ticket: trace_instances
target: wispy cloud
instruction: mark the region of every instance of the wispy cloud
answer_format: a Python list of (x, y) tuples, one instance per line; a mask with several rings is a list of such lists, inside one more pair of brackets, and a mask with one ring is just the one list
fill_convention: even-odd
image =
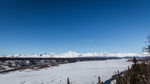
[(88, 42), (93, 42), (93, 40), (88, 40)]

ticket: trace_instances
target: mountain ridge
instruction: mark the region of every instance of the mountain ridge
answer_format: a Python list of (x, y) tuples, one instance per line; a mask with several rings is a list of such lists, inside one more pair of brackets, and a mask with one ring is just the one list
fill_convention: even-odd
[(58, 58), (56, 57), (63, 58), (69, 58), (72, 57), (70, 58), (79, 57), (135, 57), (133, 56), (138, 57), (147, 56), (145, 52), (144, 54), (142, 53), (143, 54), (135, 53), (110, 53), (106, 52), (98, 53), (94, 52), (96, 53), (78, 53), (74, 51), (69, 51), (61, 54), (49, 53), (44, 53), (30, 54), (23, 55), (21, 54), (13, 54), (5, 56), (6, 57), (53, 57)]

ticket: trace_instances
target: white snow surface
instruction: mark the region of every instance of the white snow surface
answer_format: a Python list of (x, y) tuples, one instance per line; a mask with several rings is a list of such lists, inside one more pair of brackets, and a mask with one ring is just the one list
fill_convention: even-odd
[(137, 53), (110, 53), (106, 52), (98, 53), (94, 52), (96, 53), (79, 53), (72, 51), (68, 51), (68, 52), (60, 54), (50, 53), (45, 53), (33, 54), (29, 54), (25, 55), (17, 54), (8, 55), (5, 57), (57, 57), (66, 58), (81, 57), (132, 57), (136, 56), (137, 57), (138, 56), (139, 57), (144, 55)]
[(116, 59), (114, 60), (95, 61), (89, 61), (66, 64), (63, 64), (59, 66), (51, 67), (43, 69), (37, 70), (30, 70), (30, 69), (22, 71), (18, 71), (12, 72), (5, 74), (0, 74), (0, 80), (1, 84), (66, 84), (67, 78), (69, 77), (71, 84), (96, 84), (98, 76), (100, 76), (102, 81), (106, 81), (107, 80), (119, 70), (119, 71), (123, 71), (124, 70), (129, 66), (131, 66), (132, 63), (130, 62), (125, 62), (128, 60), (124, 59)]

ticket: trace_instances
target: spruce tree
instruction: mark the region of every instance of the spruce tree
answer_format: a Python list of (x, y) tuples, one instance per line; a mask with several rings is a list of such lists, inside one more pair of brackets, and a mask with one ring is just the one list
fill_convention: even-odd
[(69, 77), (67, 79), (67, 84), (70, 84)]
[(99, 76), (98, 79), (98, 83), (96, 84), (104, 84), (103, 81), (102, 82)]
[(133, 59), (133, 63), (136, 64), (137, 64), (137, 61), (135, 57)]

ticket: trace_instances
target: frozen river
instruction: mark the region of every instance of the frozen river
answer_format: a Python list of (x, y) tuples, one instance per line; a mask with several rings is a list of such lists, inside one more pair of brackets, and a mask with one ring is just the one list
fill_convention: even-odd
[(71, 84), (96, 84), (97, 80), (97, 77), (100, 76), (101, 78), (101, 80), (105, 81), (109, 79), (113, 75), (114, 75), (117, 70), (121, 71), (125, 70), (129, 65), (130, 67), (132, 63), (130, 62), (125, 62), (128, 60), (124, 59), (114, 59), (116, 60), (111, 60), (97, 61), (93, 61), (79, 62), (67, 64), (63, 64), (55, 67), (51, 67), (43, 69), (37, 70), (32, 70), (18, 71), (12, 72), (5, 74), (0, 74), (0, 83), (3, 84), (66, 84), (66, 81), (68, 77), (69, 77)]

